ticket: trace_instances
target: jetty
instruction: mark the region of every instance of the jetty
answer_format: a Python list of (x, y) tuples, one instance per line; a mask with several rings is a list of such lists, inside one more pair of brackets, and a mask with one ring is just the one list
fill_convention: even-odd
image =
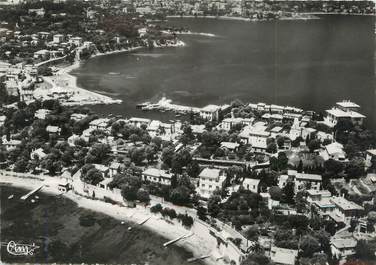
[(31, 191), (25, 195), (21, 197), (22, 200), (26, 200), (27, 199), (32, 195), (40, 190), (45, 186), (43, 185), (40, 186)]
[(201, 255), (203, 256), (195, 257), (187, 259), (187, 262), (190, 263), (200, 260), (205, 259), (211, 256), (212, 255)]
[(189, 233), (185, 235), (180, 236), (163, 244), (164, 247), (168, 247), (167, 246), (177, 242), (180, 240), (185, 239), (183, 238), (187, 238), (193, 235), (193, 232), (192, 232), (190, 233)]
[(142, 225), (148, 221), (151, 217), (150, 215), (149, 217), (148, 217), (142, 221), (138, 223), (138, 225)]
[(195, 113), (199, 113), (201, 109), (196, 107), (173, 104), (171, 99), (167, 99), (166, 97), (162, 97), (157, 103), (153, 103), (147, 102), (139, 104), (137, 105), (143, 110), (153, 110), (166, 111), (170, 111), (182, 114), (190, 113), (191, 112)]

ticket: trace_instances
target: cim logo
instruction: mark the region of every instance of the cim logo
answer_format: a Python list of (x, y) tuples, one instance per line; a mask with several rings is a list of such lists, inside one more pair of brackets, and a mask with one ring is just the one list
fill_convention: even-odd
[(12, 255), (19, 256), (30, 256), (34, 255), (34, 251), (40, 247), (34, 244), (36, 243), (30, 244), (23, 244), (17, 243), (13, 241), (9, 241), (7, 245), (7, 252)]

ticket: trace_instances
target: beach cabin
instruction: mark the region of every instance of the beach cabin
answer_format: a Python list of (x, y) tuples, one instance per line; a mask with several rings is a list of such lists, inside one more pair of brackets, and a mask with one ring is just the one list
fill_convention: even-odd
[(65, 183), (59, 183), (58, 186), (58, 191), (64, 193), (68, 192), (71, 188), (70, 184), (67, 182), (63, 182)]

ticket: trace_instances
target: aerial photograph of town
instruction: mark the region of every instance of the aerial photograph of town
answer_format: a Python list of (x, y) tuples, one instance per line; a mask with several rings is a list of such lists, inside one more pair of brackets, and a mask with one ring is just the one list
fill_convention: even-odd
[(244, 0), (0, 0), (0, 264), (108, 264), (143, 265), (376, 265), (376, 55), (375, 2), (369, 1)]

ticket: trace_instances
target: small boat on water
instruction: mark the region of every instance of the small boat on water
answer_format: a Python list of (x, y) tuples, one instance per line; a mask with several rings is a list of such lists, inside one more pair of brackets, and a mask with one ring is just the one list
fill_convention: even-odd
[(147, 106), (151, 104), (151, 102), (143, 102), (145, 103), (140, 103), (136, 105), (136, 108), (142, 108)]

